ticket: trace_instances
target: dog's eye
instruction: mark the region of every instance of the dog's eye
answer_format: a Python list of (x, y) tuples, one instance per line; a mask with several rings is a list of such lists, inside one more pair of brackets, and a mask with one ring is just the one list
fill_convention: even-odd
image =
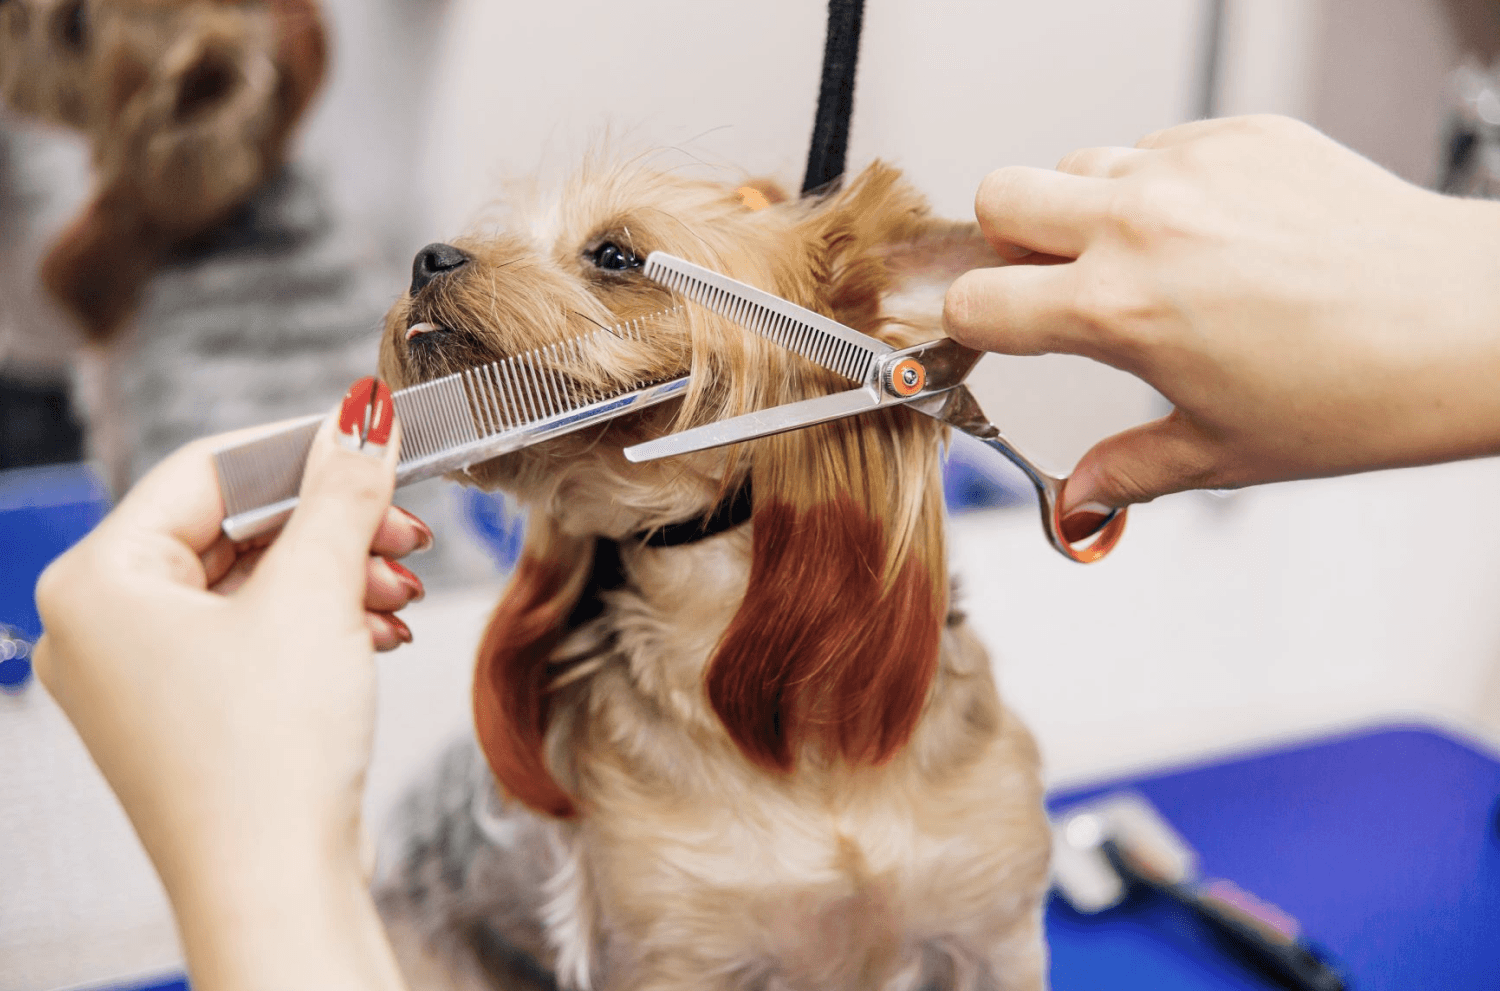
[(623, 248), (612, 242), (605, 242), (585, 255), (592, 265), (604, 271), (620, 272), (641, 267), (642, 261), (631, 251)]

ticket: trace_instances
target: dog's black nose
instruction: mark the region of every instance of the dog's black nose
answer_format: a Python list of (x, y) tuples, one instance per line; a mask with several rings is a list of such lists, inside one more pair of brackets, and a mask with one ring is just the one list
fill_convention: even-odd
[(472, 257), (454, 246), (444, 243), (432, 243), (420, 250), (414, 257), (410, 292), (413, 296), (438, 276), (455, 270), (469, 263)]

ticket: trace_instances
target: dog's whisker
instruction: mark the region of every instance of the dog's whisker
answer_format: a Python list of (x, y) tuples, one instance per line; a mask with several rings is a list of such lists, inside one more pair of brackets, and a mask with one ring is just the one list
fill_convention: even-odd
[(693, 144), (712, 134), (731, 129), (735, 126), (730, 122), (710, 127), (688, 138), (683, 142), (669, 146), (676, 150), (681, 150), (681, 145), (686, 144)]
[(669, 215), (666, 219), (680, 227), (683, 231), (705, 248), (711, 248), (709, 242), (696, 231), (679, 218)]
[(611, 332), (609, 327), (597, 320), (580, 311), (570, 309), (568, 312), (575, 316), (579, 317), (593, 324), (599, 329), (607, 332)]

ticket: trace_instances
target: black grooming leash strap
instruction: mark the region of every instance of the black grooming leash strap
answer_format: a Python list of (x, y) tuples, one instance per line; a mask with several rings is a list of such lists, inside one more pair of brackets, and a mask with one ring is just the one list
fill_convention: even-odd
[(802, 191), (804, 195), (829, 185), (844, 174), (853, 104), (855, 76), (862, 22), (863, 0), (829, 0), (828, 23), (822, 72), (813, 132)]

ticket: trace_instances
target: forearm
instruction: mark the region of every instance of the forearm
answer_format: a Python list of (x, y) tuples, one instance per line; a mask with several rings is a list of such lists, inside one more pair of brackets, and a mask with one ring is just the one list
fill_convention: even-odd
[(263, 843), (251, 854), (221, 857), (208, 864), (160, 865), (172, 900), (193, 986), (198, 991), (275, 991), (296, 987), (314, 987), (331, 991), (394, 991), (405, 987), (353, 849), (320, 853), (307, 844)]
[(1409, 419), (1412, 461), (1433, 461), (1500, 454), (1500, 203), (1442, 197), (1441, 210), (1450, 233), (1451, 254), (1434, 267), (1438, 274), (1431, 314), (1415, 314), (1411, 334), (1421, 342), (1410, 350), (1410, 369), (1412, 403), (1400, 412)]

